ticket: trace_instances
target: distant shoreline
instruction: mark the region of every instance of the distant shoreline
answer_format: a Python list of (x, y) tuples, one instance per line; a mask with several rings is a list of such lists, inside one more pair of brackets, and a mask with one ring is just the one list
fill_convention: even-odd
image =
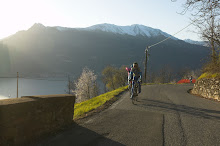
[(9, 97), (1, 96), (0, 94), (0, 100), (7, 99), (11, 99)]

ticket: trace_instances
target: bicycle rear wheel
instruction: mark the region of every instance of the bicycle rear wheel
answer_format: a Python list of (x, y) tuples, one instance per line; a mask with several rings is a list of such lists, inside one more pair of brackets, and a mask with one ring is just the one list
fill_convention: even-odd
[(135, 104), (135, 98), (137, 97), (133, 96), (132, 100), (132, 104)]
[[(137, 86), (138, 88), (137, 83), (135, 83), (133, 93), (134, 91), (132, 99), (132, 102), (134, 105), (136, 100), (137, 102)], [(131, 94), (132, 94), (132, 93), (131, 92)]]

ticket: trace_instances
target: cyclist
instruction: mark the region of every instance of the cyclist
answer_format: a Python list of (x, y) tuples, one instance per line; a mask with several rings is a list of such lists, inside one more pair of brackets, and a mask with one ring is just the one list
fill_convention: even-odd
[(132, 83), (131, 79), (129, 82), (129, 76), (132, 66), (133, 68), (133, 63), (130, 67), (126, 67), (126, 69), (128, 73), (128, 90), (129, 88), (130, 90)]
[(139, 86), (138, 92), (141, 93), (141, 81), (142, 73), (139, 67), (137, 62), (135, 62), (134, 61), (133, 66), (130, 71), (130, 73), (128, 79), (130, 81), (132, 81), (132, 93), (130, 98), (133, 98), (134, 94), (134, 88), (135, 82), (137, 82)]
[(191, 75), (189, 79), (190, 81), (190, 83), (192, 83), (193, 77)]

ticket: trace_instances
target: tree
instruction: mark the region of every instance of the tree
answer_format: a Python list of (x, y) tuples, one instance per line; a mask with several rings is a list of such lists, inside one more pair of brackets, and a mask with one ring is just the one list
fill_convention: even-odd
[(114, 90), (118, 88), (126, 85), (127, 81), (127, 74), (128, 76), (126, 69), (125, 71), (125, 66), (120, 67), (122, 68), (118, 68), (111, 66), (107, 66), (102, 72), (103, 79), (103, 83), (105, 84), (109, 91), (110, 90)]
[(193, 79), (197, 79), (200, 75), (202, 73), (198, 70), (190, 70), (184, 74), (182, 78), (183, 79), (188, 79), (192, 76)]
[(178, 78), (185, 79), (186, 75), (190, 74), (191, 69), (187, 67), (183, 67), (185, 68), (182, 68), (178, 71), (177, 76), (178, 74)]
[[(193, 13), (194, 17), (195, 16), (201, 15), (199, 16), (209, 15), (210, 12), (214, 10), (219, 12), (220, 7), (220, 1), (218, 0), (184, 0), (186, 1), (184, 5), (183, 6), (184, 9), (183, 10), (181, 13), (181, 14), (185, 14), (188, 10), (194, 10)], [(175, 2), (178, 0), (172, 0), (171, 1)], [(220, 15), (219, 13), (217, 14)]]
[(94, 82), (91, 93), (92, 97), (95, 97), (99, 95), (99, 90), (97, 82)]
[(127, 67), (124, 66), (120, 67), (118, 70), (117, 68), (113, 78), (113, 82), (115, 83), (116, 88), (118, 88), (126, 85), (127, 83), (128, 74), (126, 70), (124, 69)]
[(151, 83), (155, 83), (156, 81), (156, 76), (155, 72), (152, 72), (151, 75), (150, 81)]
[[(216, 51), (217, 46), (216, 45), (220, 46), (220, 0), (186, 0), (186, 1), (183, 7), (185, 7), (184, 8), (181, 14), (185, 14), (188, 10), (191, 10), (192, 13), (191, 13), (194, 19), (192, 20), (199, 30), (199, 32), (198, 32), (204, 40), (208, 40), (210, 44), (212, 52), (211, 54), (212, 62), (213, 63), (216, 65), (217, 65), (218, 56), (217, 53), (217, 49)], [(176, 0), (170, 0), (173, 1), (178, 1)]]
[(159, 71), (156, 75), (154, 72), (151, 74), (151, 79), (152, 83), (170, 83), (172, 78), (173, 78), (173, 74), (174, 74), (171, 67), (168, 65), (164, 65)]
[(116, 73), (116, 68), (115, 68), (112, 66), (107, 66), (102, 72), (103, 79), (102, 77), (103, 81), (103, 83), (109, 88), (115, 90), (116, 89), (115, 84), (113, 79), (114, 77), (115, 71)]
[(75, 88), (75, 84), (72, 78), (68, 75), (68, 79), (67, 90), (64, 91), (68, 94), (73, 94), (73, 90), (74, 91), (76, 87)]
[(75, 93), (77, 98), (77, 102), (81, 102), (85, 100), (87, 100), (98, 95), (98, 87), (96, 81), (97, 77), (98, 76), (94, 74), (94, 71), (93, 71), (86, 67), (87, 68), (84, 68), (81, 75), (77, 81), (75, 82), (75, 86), (76, 88), (74, 92)]
[(202, 19), (197, 20), (195, 25), (199, 28), (200, 32), (199, 33), (204, 40), (208, 40), (209, 41), (209, 45), (211, 48), (212, 54), (211, 52), (212, 63), (216, 64), (218, 59), (217, 52), (217, 45), (220, 44), (219, 27), (220, 27), (219, 23), (220, 19), (219, 19), (214, 11), (211, 11), (210, 15), (204, 15)]

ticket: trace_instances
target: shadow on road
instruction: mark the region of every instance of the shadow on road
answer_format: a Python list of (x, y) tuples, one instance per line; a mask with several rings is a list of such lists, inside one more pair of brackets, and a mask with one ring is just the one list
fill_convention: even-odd
[(105, 137), (106, 135), (107, 137), (108, 133), (99, 134), (93, 131), (74, 123), (69, 128), (59, 132), (58, 134), (54, 135), (52, 135), (46, 139), (45, 139), (41, 142), (39, 142), (36, 144), (33, 145), (42, 146), (56, 146), (65, 145), (63, 146), (82, 145), (96, 146), (98, 145), (102, 146), (103, 145), (108, 146), (112, 145), (117, 146), (124, 146), (124, 145), (118, 142), (112, 140)]
[(171, 103), (163, 102), (156, 100), (146, 99), (142, 99), (140, 104), (136, 105), (138, 106), (146, 108), (154, 108), (155, 110), (159, 110), (159, 111), (171, 113), (180, 112), (184, 114), (188, 114), (194, 116), (209, 119), (215, 119), (220, 120), (220, 111), (214, 110), (205, 109), (192, 107), (184, 105), (179, 105)]

